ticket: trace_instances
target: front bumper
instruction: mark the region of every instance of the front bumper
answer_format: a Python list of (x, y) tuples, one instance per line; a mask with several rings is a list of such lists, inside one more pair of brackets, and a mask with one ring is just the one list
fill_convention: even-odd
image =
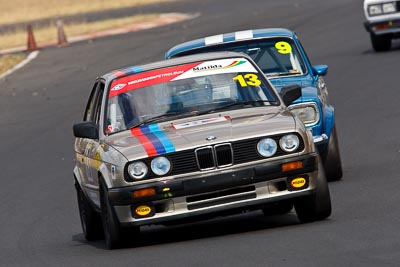
[[(260, 163), (249, 166), (222, 171), (214, 172), (195, 177), (158, 182), (154, 182), (142, 185), (113, 189), (109, 189), (108, 196), (110, 203), (114, 208), (121, 225), (143, 225), (163, 223), (199, 215), (208, 215), (235, 209), (250, 209), (271, 202), (295, 198), (312, 193), (315, 189), (318, 172), (318, 163), (319, 159), (317, 153), (307, 155), (278, 160), (266, 163)], [(282, 164), (296, 161), (302, 161), (302, 168), (285, 172), (282, 172)], [(152, 196), (137, 198), (133, 197), (133, 192), (151, 187), (156, 193)], [(301, 188), (290, 186), (292, 180), (300, 177), (307, 181)], [(144, 207), (145, 211), (139, 215), (134, 211)]]
[(318, 146), (319, 145), (325, 144), (327, 143), (329, 138), (328, 137), (326, 134), (322, 134), (322, 135), (313, 136), (313, 138), (314, 144)]
[(395, 18), (397, 19), (388, 19), (379, 21), (369, 22), (371, 21), (366, 21), (364, 22), (364, 26), (367, 32), (370, 32), (375, 34), (376, 35), (389, 34), (393, 34), (397, 35), (400, 34), (400, 18)]

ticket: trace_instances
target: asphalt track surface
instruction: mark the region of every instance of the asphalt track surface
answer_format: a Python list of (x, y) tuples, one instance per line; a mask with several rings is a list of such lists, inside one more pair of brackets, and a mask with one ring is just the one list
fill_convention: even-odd
[[(400, 153), (399, 69), (400, 43), (395, 41), (393, 51), (375, 54), (370, 47), (369, 37), (363, 28), (362, 1), (337, 0), (333, 1), (302, 0), (250, 1), (227, 0), (191, 0), (175, 6), (177, 12), (199, 12), (203, 15), (194, 20), (130, 34), (74, 44), (64, 48), (50, 48), (43, 50), (33, 62), (0, 81), (0, 138), (1, 142), (0, 231), (0, 266), (398, 266), (400, 261), (399, 205), (400, 201), (399, 157)], [(341, 149), (344, 174), (343, 181), (329, 183), (333, 205), (333, 214), (328, 220), (300, 225), (294, 213), (267, 218), (256, 212), (191, 224), (167, 228), (162, 226), (144, 227), (141, 237), (125, 248), (112, 251), (106, 250), (103, 242), (86, 242), (82, 234), (73, 184), (72, 173), (74, 162), (72, 124), (81, 120), (88, 95), (96, 76), (123, 66), (140, 64), (161, 59), (167, 48), (185, 40), (218, 33), (262, 27), (287, 27), (297, 32), (309, 54), (313, 64), (329, 64), (329, 73), (326, 79), (330, 93), (330, 99), (336, 107), (336, 120)]]

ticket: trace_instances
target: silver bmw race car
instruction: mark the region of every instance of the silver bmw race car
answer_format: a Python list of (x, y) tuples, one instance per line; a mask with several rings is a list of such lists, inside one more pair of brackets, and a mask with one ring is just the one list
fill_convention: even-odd
[(299, 85), (282, 88), (280, 96), (249, 56), (231, 52), (219, 52), (183, 57), (114, 71), (97, 78), (91, 92), (82, 122), (74, 124), (76, 163), (74, 175), (82, 227), (87, 241), (105, 237), (107, 248), (112, 249), (118, 247), (125, 238), (134, 239), (143, 225), (177, 223), (258, 209), (262, 209), (266, 215), (289, 212), (294, 206), (299, 220), (305, 222), (324, 219), (331, 215), (330, 194), (319, 156), (315, 149), (312, 135), (302, 122), (287, 109), (288, 105), (302, 95)]

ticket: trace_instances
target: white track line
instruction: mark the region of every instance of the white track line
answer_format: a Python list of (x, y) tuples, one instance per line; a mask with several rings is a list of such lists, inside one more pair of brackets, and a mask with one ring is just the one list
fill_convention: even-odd
[(39, 53), (39, 51), (34, 51), (30, 53), (27, 58), (22, 61), (16, 65), (12, 68), (1, 74), (0, 75), (0, 80), (7, 76), (26, 65), (27, 64), (32, 60), (37, 57), (37, 56)]

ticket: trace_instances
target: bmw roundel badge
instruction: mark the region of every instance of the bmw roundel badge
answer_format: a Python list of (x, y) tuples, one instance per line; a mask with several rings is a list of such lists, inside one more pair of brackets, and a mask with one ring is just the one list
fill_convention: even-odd
[(208, 141), (212, 141), (217, 139), (217, 137), (215, 136), (209, 136), (205, 139)]

